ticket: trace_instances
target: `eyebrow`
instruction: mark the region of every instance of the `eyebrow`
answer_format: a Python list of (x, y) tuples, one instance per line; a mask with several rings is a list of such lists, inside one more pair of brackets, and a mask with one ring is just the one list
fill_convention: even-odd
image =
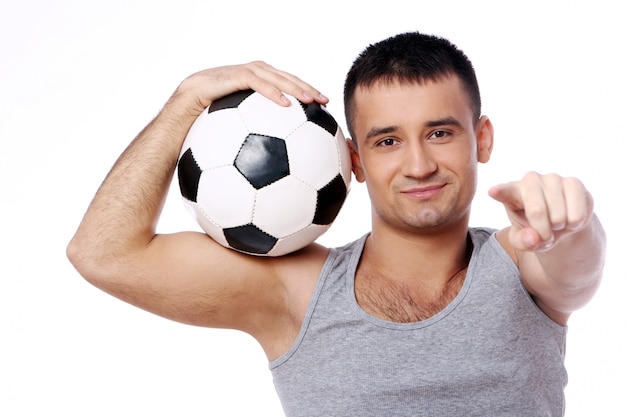
[(456, 119), (452, 117), (448, 117), (440, 119), (431, 121), (430, 121), (425, 124), (426, 127), (435, 127), (449, 125), (447, 126), (452, 126), (461, 127), (461, 123)]
[(394, 132), (398, 130), (398, 127), (394, 125), (390, 126), (382, 127), (372, 127), (367, 133), (365, 138), (365, 142), (374, 137), (387, 134)]
[[(398, 130), (398, 126), (394, 125), (379, 127), (373, 126), (367, 133), (365, 139), (366, 142), (372, 138), (387, 134), (392, 133)], [(444, 117), (446, 118), (438, 119), (426, 122), (424, 126), (428, 128), (443, 126), (452, 126), (461, 127), (461, 123), (453, 117)]]

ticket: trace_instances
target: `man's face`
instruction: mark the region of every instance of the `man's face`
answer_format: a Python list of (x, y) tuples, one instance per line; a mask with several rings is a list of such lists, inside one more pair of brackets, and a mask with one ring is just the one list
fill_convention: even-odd
[(353, 168), (358, 182), (366, 181), (372, 204), (373, 226), (384, 225), (413, 232), (417, 229), (424, 231), (434, 231), (456, 226), (467, 227), (470, 205), (476, 189), (477, 162), (487, 162), (491, 151), (493, 130), (486, 116), (474, 123), (469, 99), (458, 77), (452, 76), (436, 82), (430, 82), (420, 85), (416, 83), (380, 82), (367, 89), (360, 87), (355, 91), (353, 129), (358, 148), (353, 148)]

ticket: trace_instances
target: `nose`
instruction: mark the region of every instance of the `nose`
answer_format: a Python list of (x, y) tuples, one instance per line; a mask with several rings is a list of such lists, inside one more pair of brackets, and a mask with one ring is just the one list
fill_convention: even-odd
[(405, 147), (402, 169), (403, 174), (408, 177), (417, 178), (424, 178), (428, 177), (437, 171), (438, 167), (435, 159), (429, 150), (427, 145), (417, 142), (413, 142)]

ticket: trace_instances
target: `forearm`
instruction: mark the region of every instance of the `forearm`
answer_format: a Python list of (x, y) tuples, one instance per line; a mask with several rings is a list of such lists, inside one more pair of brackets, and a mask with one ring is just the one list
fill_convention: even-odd
[(606, 248), (606, 240), (604, 231), (597, 217), (593, 215), (587, 225), (578, 232), (569, 234), (561, 238), (551, 249), (544, 252), (525, 252), (521, 254), (525, 259), (520, 264), (520, 271), (524, 281), (531, 292), (545, 305), (556, 311), (564, 313), (571, 313), (588, 303), (595, 293), (600, 283), (604, 264)]
[(604, 263), (606, 247), (606, 239), (604, 230), (597, 216), (593, 215), (586, 226), (576, 233), (569, 234), (560, 239), (556, 245), (548, 251), (535, 253), (547, 278), (565, 288), (577, 289), (587, 287), (594, 284), (600, 277)]

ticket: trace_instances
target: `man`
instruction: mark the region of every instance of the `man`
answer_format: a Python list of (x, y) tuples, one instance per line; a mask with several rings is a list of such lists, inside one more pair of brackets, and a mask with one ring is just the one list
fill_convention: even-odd
[(477, 164), (488, 162), (493, 144), (493, 124), (480, 113), (480, 96), (473, 67), (465, 55), (445, 39), (408, 32), (369, 46), (356, 60), (346, 80), (345, 103), (355, 179), (366, 182), (371, 200), (372, 232), (343, 248), (328, 249), (316, 244), (280, 258), (253, 258), (221, 247), (205, 235), (189, 232), (157, 236), (155, 229), (185, 135), (195, 118), (214, 100), (234, 91), (251, 88), (286, 106), (283, 91), (307, 102), (327, 103), (328, 99), (302, 80), (261, 62), (202, 71), (184, 80), (156, 118), (135, 139), (118, 160), (100, 188), (67, 250), (70, 259), (85, 279), (122, 300), (168, 318), (193, 325), (237, 329), (253, 335), (265, 351), (287, 416), (468, 415), (563, 415), (563, 389), (567, 378), (563, 362), (568, 315), (591, 299), (600, 281), (605, 251), (605, 235), (594, 213), (591, 196), (578, 179), (528, 173), (522, 180), (492, 187), (489, 194), (504, 205), (512, 225), (500, 231), (468, 228), (471, 201), (475, 193)]

